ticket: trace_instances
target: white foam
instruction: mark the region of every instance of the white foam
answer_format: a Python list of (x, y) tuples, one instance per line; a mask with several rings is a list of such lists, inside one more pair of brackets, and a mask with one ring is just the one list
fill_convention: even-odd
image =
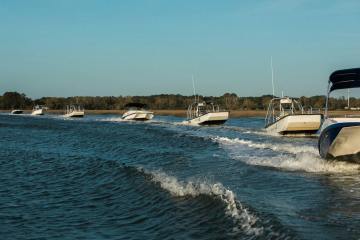
[(312, 146), (306, 146), (302, 145), (296, 146), (292, 144), (288, 144), (286, 143), (282, 144), (278, 143), (256, 143), (252, 141), (248, 140), (240, 139), (238, 138), (232, 139), (224, 137), (216, 137), (211, 139), (214, 141), (223, 144), (231, 145), (232, 144), (236, 144), (245, 145), (251, 148), (265, 149), (269, 149), (278, 152), (283, 152), (295, 154), (300, 153), (307, 153), (318, 154), (318, 152), (316, 148)]
[(248, 131), (244, 131), (243, 133), (248, 134), (254, 134), (258, 135), (267, 136), (277, 137), (282, 136), (279, 133), (267, 131), (263, 130), (264, 131), (258, 130), (260, 131), (250, 130), (246, 130)]
[(309, 153), (300, 153), (293, 157), (286, 155), (279, 155), (275, 157), (250, 157), (252, 156), (244, 157), (235, 157), (251, 165), (255, 165), (278, 168), (291, 171), (302, 171), (314, 173), (330, 173), (334, 174), (339, 173), (360, 173), (360, 167), (358, 164), (354, 164), (345, 162), (335, 161), (331, 161), (325, 160), (313, 154)]
[(181, 122), (174, 122), (174, 125), (183, 126), (200, 126), (200, 125), (196, 123), (192, 123), (186, 120), (185, 120)]
[(129, 120), (125, 120), (120, 117), (104, 117), (106, 118), (101, 118), (96, 120), (96, 121), (109, 122), (125, 122)]
[[(330, 173), (334, 174), (339, 173), (349, 173), (351, 174), (360, 172), (360, 165), (338, 161), (330, 161), (320, 158), (318, 151), (315, 147), (302, 145), (296, 146), (286, 143), (281, 144), (277, 143), (272, 144), (268, 143), (255, 143), (249, 140), (237, 139), (232, 139), (220, 137), (216, 137), (212, 140), (227, 146), (227, 150), (229, 150), (232, 158), (240, 160), (248, 164), (253, 165), (277, 168), (290, 171), (301, 171), (315, 173)], [(251, 148), (262, 149), (269, 149), (276, 152), (281, 152), (275, 156), (254, 156), (247, 153), (234, 147), (237, 144), (247, 146)]]
[(122, 117), (104, 117), (106, 118), (101, 118), (96, 120), (96, 121), (107, 122), (119, 122), (136, 123), (140, 123), (145, 124), (143, 123), (152, 124), (173, 124), (170, 122), (168, 122), (160, 120), (154, 120), (154, 119), (143, 121), (130, 120), (126, 119), (122, 119)]
[(206, 195), (213, 196), (220, 199), (225, 203), (226, 207), (226, 211), (225, 211), (228, 216), (231, 216), (234, 221), (246, 234), (253, 235), (261, 235), (263, 231), (263, 227), (256, 227), (255, 224), (257, 221), (257, 217), (249, 213), (247, 209), (242, 206), (240, 202), (236, 200), (235, 194), (230, 190), (226, 189), (221, 183), (210, 184), (205, 182), (191, 182), (193, 181), (186, 182), (180, 181), (176, 178), (168, 175), (160, 171), (153, 172), (146, 172), (152, 176), (152, 181), (159, 183), (161, 187), (171, 193), (172, 196), (179, 197), (190, 196), (195, 197), (201, 195)]

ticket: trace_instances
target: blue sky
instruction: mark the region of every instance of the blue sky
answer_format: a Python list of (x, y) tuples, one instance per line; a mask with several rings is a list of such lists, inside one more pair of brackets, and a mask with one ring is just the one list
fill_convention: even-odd
[(279, 96), (283, 90), (286, 95), (305, 96), (324, 94), (328, 76), (333, 70), (360, 66), (360, 0), (335, 1), (277, 0), (273, 1), (233, 0), (222, 1), (206, 0), (109, 0), (105, 1), (85, 0), (22, 0), (0, 0), (0, 93), (7, 91), (16, 91), (23, 92), (32, 97), (87, 95), (98, 96), (117, 95), (146, 95), (168, 93), (192, 94), (191, 74), (195, 76), (197, 91), (205, 95), (221, 95), (226, 92), (233, 92), (241, 96), (255, 96), (271, 93), (270, 55), (273, 57), (275, 73), (275, 90)]

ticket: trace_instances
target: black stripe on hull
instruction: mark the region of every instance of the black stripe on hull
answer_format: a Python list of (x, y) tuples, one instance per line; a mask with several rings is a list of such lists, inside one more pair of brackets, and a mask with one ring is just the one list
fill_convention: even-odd
[(317, 130), (303, 130), (301, 131), (284, 131), (279, 133), (279, 134), (284, 135), (303, 135), (308, 136), (306, 135), (311, 135), (311, 136), (316, 134), (319, 131)]
[(136, 119), (132, 119), (130, 120), (139, 121), (147, 121), (151, 119), (143, 118), (134, 118)]
[(214, 120), (210, 121), (206, 121), (198, 124), (201, 125), (219, 125), (223, 124), (228, 120)]

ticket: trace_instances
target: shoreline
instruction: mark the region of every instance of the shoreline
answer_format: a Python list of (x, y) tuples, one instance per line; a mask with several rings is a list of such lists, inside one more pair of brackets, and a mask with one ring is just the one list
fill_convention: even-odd
[[(267, 111), (263, 110), (231, 110), (230, 113), (230, 118), (253, 117), (261, 117), (265, 118)], [(188, 111), (184, 110), (173, 110), (149, 110), (154, 112), (155, 115), (166, 116), (186, 117)], [(90, 115), (122, 115), (126, 110), (85, 110), (85, 114)], [(335, 117), (347, 115), (360, 115), (360, 111), (342, 110), (333, 110), (328, 112), (330, 117)], [(60, 115), (64, 114), (64, 110), (48, 110), (47, 113), (52, 114)], [(10, 110), (0, 110), (1, 113), (10, 113)], [(24, 110), (24, 114), (30, 114), (32, 110)]]

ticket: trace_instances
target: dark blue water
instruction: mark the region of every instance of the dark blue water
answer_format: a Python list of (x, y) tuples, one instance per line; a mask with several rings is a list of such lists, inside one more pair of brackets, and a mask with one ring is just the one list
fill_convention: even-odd
[(262, 131), (263, 120), (258, 118), (231, 119), (226, 125), (219, 127), (191, 127), (178, 124), (183, 119), (172, 117), (155, 117), (154, 121), (143, 123), (122, 122), (115, 116), (90, 116), (77, 120), (67, 120), (53, 116), (36, 117), (0, 115), (0, 239), (360, 239), (360, 188), (359, 165), (323, 161), (318, 156), (315, 139), (297, 138), (293, 139), (268, 135)]

